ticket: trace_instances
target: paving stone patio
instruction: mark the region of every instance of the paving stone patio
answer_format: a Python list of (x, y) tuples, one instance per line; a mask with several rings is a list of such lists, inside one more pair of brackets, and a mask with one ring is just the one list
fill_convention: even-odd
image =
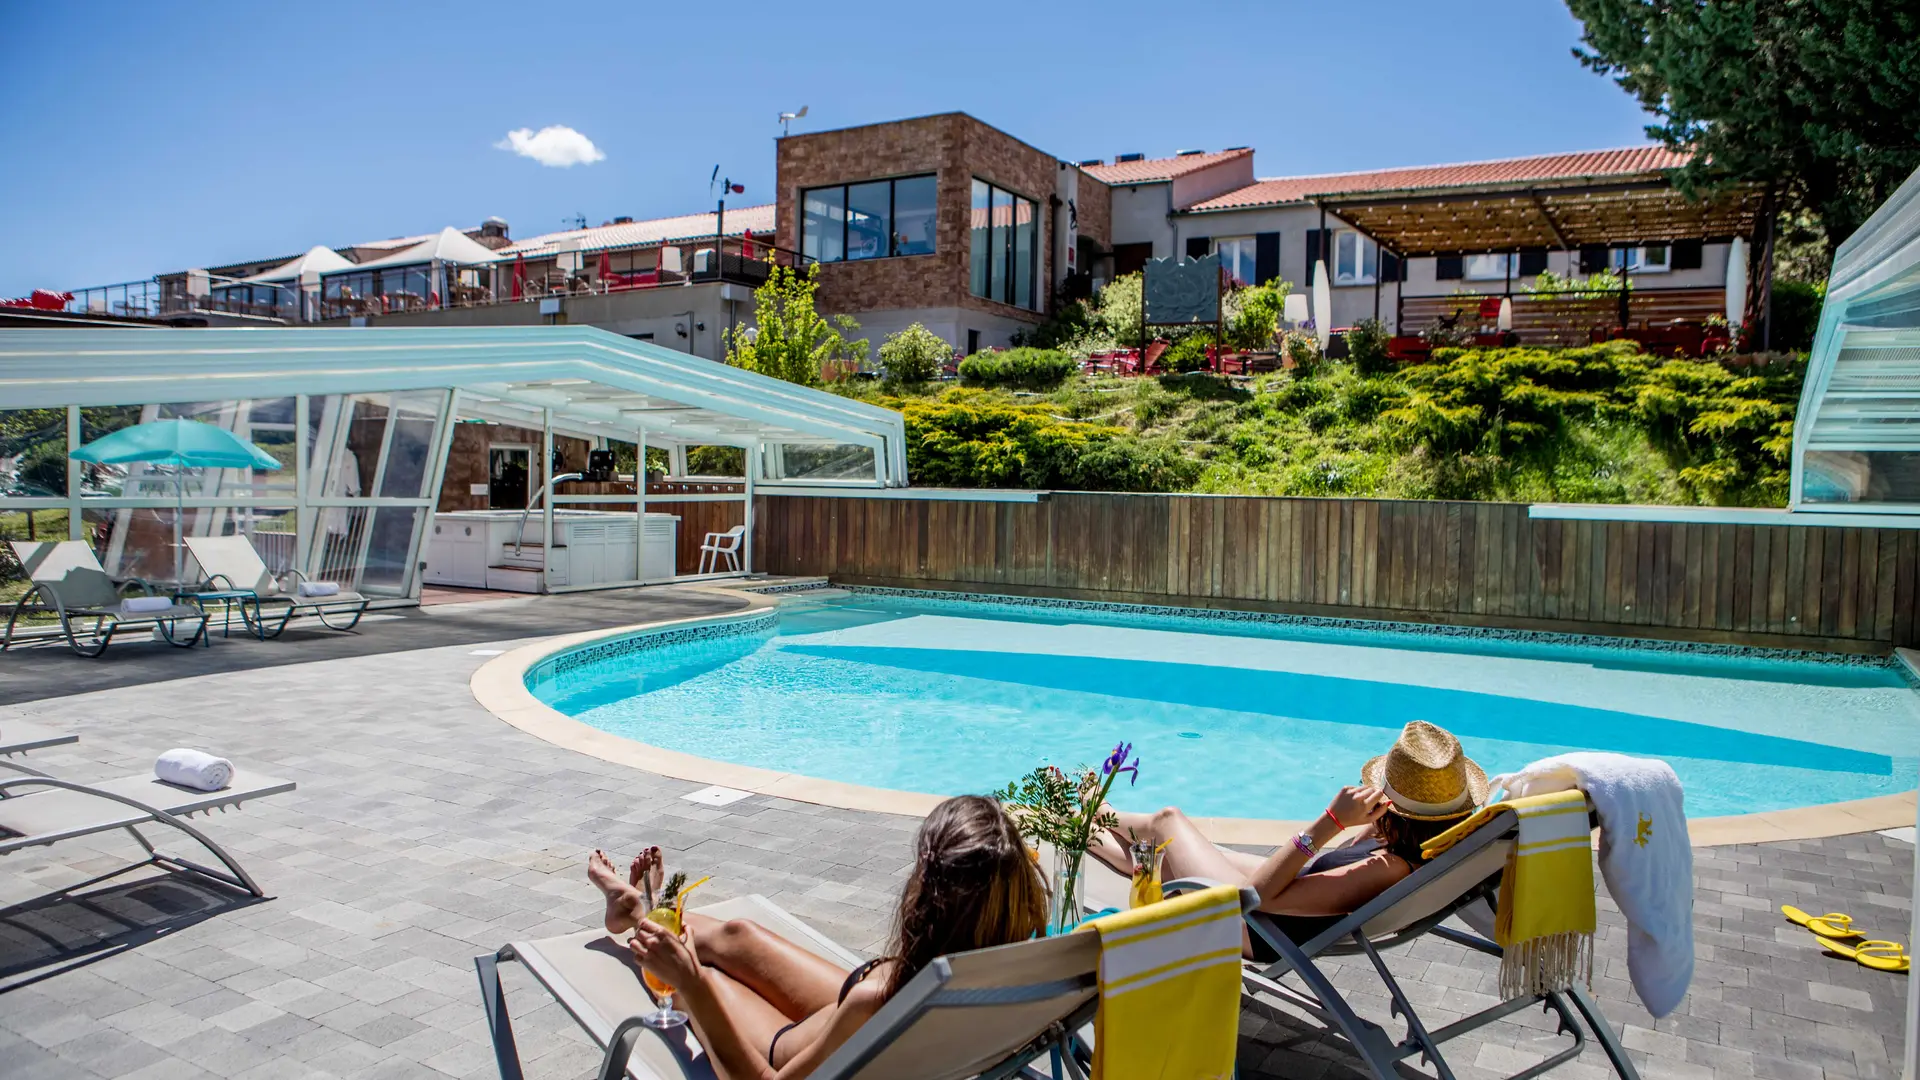
[[(91, 667), (41, 649), (0, 656), (0, 722), (17, 717), (76, 732), (82, 740), (31, 759), (62, 776), (93, 780), (148, 769), (156, 753), (177, 744), (209, 748), (299, 783), (299, 791), (206, 821), (274, 898), (257, 904), (180, 878), (154, 874), (105, 886), (82, 898), (37, 896), (110, 868), (139, 849), (119, 838), (23, 852), (0, 861), (0, 934), (0, 1076), (13, 1080), (103, 1077), (426, 1077), (494, 1074), (470, 959), (507, 941), (593, 926), (601, 906), (582, 869), (592, 847), (623, 853), (657, 842), (683, 867), (714, 874), (713, 896), (760, 892), (859, 952), (881, 949), (916, 821), (757, 797), (716, 809), (681, 800), (694, 785), (625, 769), (541, 743), (485, 714), (466, 689), (481, 648), (506, 648), (526, 632), (644, 620), (693, 601), (660, 589), (616, 598), (553, 598), (437, 609), (437, 647), (421, 648), (415, 618), (372, 623), (351, 643), (301, 631), (276, 644), (234, 640), (189, 653), (140, 644)], [(1697, 850), (1698, 970), (1691, 995), (1676, 1015), (1654, 1022), (1630, 998), (1622, 923), (1603, 892), (1596, 992), (1647, 1080), (1761, 1076), (1785, 1080), (1898, 1076), (1906, 980), (1829, 957), (1776, 914), (1779, 903), (1852, 912), (1869, 931), (1905, 940), (1910, 910), (1913, 846), (1874, 833), (1821, 841)], [(1358, 1076), (1343, 1043), (1293, 1015), (1254, 1004), (1242, 1013), (1241, 1076), (1306, 1078)], [(1490, 1003), (1496, 975), (1489, 960), (1431, 939), (1388, 958), (1424, 1018), (1436, 1025)], [(509, 1001), (530, 1078), (591, 1076), (597, 1057), (564, 1014), (508, 965)], [(1556, 1044), (1544, 1018), (1526, 1013), (1450, 1045), (1449, 1062), (1463, 1079), (1507, 1074)], [(1388, 1004), (1370, 970), (1343, 963), (1333, 977), (1365, 1014), (1385, 1022)], [(1550, 1075), (1593, 1080), (1608, 1074), (1604, 1057), (1594, 1048)]]

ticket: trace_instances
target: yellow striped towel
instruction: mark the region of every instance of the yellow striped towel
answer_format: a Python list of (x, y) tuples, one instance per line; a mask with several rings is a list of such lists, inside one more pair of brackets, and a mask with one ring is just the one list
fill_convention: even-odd
[(1238, 888), (1218, 886), (1090, 921), (1080, 928), (1100, 934), (1099, 1004), (1096, 1016), (1093, 1080), (1227, 1080), (1234, 1071), (1239, 1014), (1242, 919)]
[(1577, 979), (1591, 986), (1596, 918), (1588, 802), (1581, 791), (1572, 790), (1494, 803), (1425, 844), (1422, 853), (1434, 858), (1499, 813), (1510, 811), (1518, 818), (1517, 843), (1503, 875), (1496, 914), (1495, 939), (1504, 951), (1500, 979), (1502, 995), (1509, 998), (1568, 989)]

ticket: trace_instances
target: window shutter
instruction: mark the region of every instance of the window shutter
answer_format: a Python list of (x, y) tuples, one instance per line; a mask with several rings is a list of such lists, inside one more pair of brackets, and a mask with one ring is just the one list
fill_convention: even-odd
[(1579, 252), (1579, 268), (1581, 274), (1592, 274), (1608, 269), (1608, 247), (1602, 244), (1581, 245)]
[(1211, 245), (1211, 237), (1201, 236), (1187, 238), (1185, 245), (1185, 253), (1187, 258), (1194, 259), (1202, 258), (1210, 253)]
[(1544, 248), (1521, 249), (1518, 265), (1518, 277), (1536, 277), (1547, 270), (1548, 263), (1548, 251)]
[(1255, 284), (1266, 284), (1280, 276), (1280, 234), (1276, 232), (1264, 232), (1255, 234)]
[(1464, 278), (1464, 257), (1460, 255), (1440, 255), (1435, 258), (1435, 274), (1436, 280), (1459, 280)]
[(1316, 260), (1324, 256), (1325, 230), (1311, 229), (1306, 232), (1305, 259), (1305, 271), (1302, 279), (1306, 286), (1312, 286), (1316, 280), (1314, 271)]
[(1406, 263), (1396, 254), (1382, 250), (1379, 254), (1379, 280), (1383, 282), (1397, 282), (1406, 280)]
[(1676, 241), (1671, 245), (1670, 258), (1670, 267), (1674, 270), (1685, 270), (1700, 269), (1703, 264), (1703, 241), (1698, 239)]

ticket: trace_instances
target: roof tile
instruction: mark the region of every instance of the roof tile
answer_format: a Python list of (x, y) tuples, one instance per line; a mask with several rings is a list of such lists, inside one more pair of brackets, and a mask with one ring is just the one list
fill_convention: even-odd
[(1301, 202), (1312, 196), (1357, 192), (1456, 187), (1484, 184), (1572, 179), (1635, 174), (1680, 167), (1688, 156), (1657, 146), (1636, 147), (1431, 166), (1265, 179), (1192, 206), (1192, 211), (1216, 211)]
[[(576, 239), (581, 241), (581, 251), (640, 246), (713, 236), (716, 224), (716, 213), (706, 213), (630, 222), (558, 232), (525, 238), (499, 250), (498, 255), (507, 258), (550, 254), (558, 242)], [(764, 205), (729, 208), (726, 215), (727, 236), (735, 236), (750, 231), (771, 237), (775, 223), (775, 205)]]
[(1111, 185), (1164, 181), (1231, 159), (1252, 154), (1251, 149), (1242, 148), (1232, 150), (1117, 163), (1085, 167), (1085, 171), (1090, 175)]

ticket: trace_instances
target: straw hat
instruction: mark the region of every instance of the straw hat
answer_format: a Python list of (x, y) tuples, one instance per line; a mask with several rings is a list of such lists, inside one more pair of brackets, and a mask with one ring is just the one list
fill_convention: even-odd
[(1370, 760), (1361, 769), (1362, 783), (1385, 791), (1391, 801), (1389, 811), (1413, 820), (1434, 821), (1463, 817), (1485, 804), (1490, 789), (1484, 770), (1464, 754), (1458, 740), (1448, 731), (1425, 721), (1408, 722), (1390, 752)]

